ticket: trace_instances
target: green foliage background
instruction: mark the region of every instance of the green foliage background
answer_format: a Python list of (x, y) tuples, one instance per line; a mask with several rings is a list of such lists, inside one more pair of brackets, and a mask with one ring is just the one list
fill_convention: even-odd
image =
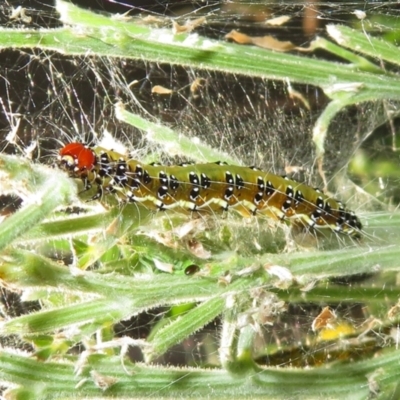
[[(361, 242), (329, 239), (318, 248), (302, 248), (293, 243), (283, 227), (276, 232), (238, 227), (234, 219), (223, 221), (213, 230), (199, 228), (190, 238), (196, 243), (203, 243), (213, 256), (205, 260), (195, 256), (186, 242), (171, 235), (188, 219), (173, 215), (163, 221), (144, 209), (110, 203), (87, 214), (69, 215), (59, 209), (79, 202), (75, 183), (57, 169), (4, 153), (0, 155), (1, 194), (12, 194), (24, 199), (23, 206), (0, 224), (0, 274), (4, 287), (21, 294), (22, 301), (39, 301), (40, 308), (28, 314), (4, 318), (0, 326), (3, 339), (15, 338), (0, 353), (0, 380), (8, 387), (8, 398), (90, 398), (94, 397), (239, 398), (265, 396), (269, 398), (338, 398), (397, 397), (399, 390), (398, 354), (396, 336), (398, 320), (399, 215), (381, 192), (379, 184), (374, 183), (369, 194), (350, 184), (345, 172), (334, 172), (339, 186), (350, 187), (350, 197), (362, 204), (365, 236)], [(316, 164), (327, 170), (330, 165), (327, 143), (328, 128), (346, 107), (360, 106), (364, 113), (373, 112), (375, 127), (385, 122), (390, 111), (395, 118), (400, 89), (397, 70), (399, 62), (398, 49), (389, 39), (366, 34), (365, 29), (332, 24), (328, 30), (333, 40), (319, 39), (314, 42), (314, 51), (324, 50), (342, 61), (328, 61), (313, 57), (276, 52), (186, 33), (173, 35), (171, 29), (143, 25), (140, 19), (115, 19), (83, 10), (59, 0), (56, 5), (64, 25), (55, 29), (25, 29), (5, 28), (0, 31), (0, 47), (37, 51), (46, 58), (48, 52), (59, 52), (73, 58), (141, 60), (190, 68), (316, 86), (330, 99), (313, 126), (312, 135)], [(261, 349), (257, 342), (264, 325), (278, 321), (286, 305), (314, 304), (318, 307), (348, 304), (363, 304), (372, 318), (353, 326), (349, 335), (339, 333), (346, 324), (337, 322), (333, 329), (333, 339), (322, 346), (322, 355), (301, 363), (299, 368), (280, 368), (263, 362), (279, 350), (278, 344)], [(168, 147), (174, 155), (195, 160), (241, 162), (233, 155), (218, 151), (204, 141), (197, 141), (147, 115), (132, 112), (122, 103), (109, 98), (111, 111), (118, 121), (142, 132), (144, 138), (157, 148)], [(218, 317), (222, 321), (217, 343), (211, 342), (209, 352), (219, 354), (196, 367), (174, 367), (153, 363), (174, 346), (184, 341)], [(397, 157), (376, 157), (375, 167), (370, 167), (371, 153), (360, 149), (350, 163), (353, 176), (363, 186), (381, 176), (390, 177), (392, 204), (398, 199), (396, 175)], [(162, 315), (146, 338), (115, 335), (114, 327), (122, 321), (161, 308)], [(342, 279), (372, 273), (372, 278), (345, 285), (336, 284), (331, 278)], [(140, 348), (145, 362), (132, 362), (126, 354), (129, 348)], [(264, 241), (261, 251), (247, 251), (253, 234)], [(287, 345), (285, 363), (295, 365), (296, 352)], [(184, 271), (191, 264), (199, 265), (200, 273), (188, 277)], [(331, 345), (333, 356), (344, 361), (325, 365)], [(173, 273), (164, 273), (155, 267), (154, 258)], [(176, 248), (166, 247), (166, 243), (177, 243)], [(295, 251), (283, 250), (292, 244)], [(310, 344), (312, 349), (321, 337)]]

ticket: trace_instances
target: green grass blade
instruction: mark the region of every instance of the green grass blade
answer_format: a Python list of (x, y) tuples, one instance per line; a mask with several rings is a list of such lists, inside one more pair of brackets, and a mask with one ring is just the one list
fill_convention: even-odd
[(13, 194), (21, 196), (25, 201), (23, 207), (0, 224), (0, 250), (4, 249), (7, 245), (11, 244), (14, 240), (28, 231), (39, 222), (49, 215), (53, 210), (61, 205), (67, 205), (75, 195), (76, 189), (72, 182), (63, 173), (58, 171), (54, 171), (42, 166), (34, 165), (30, 162), (21, 158), (0, 154), (0, 180), (3, 186), (0, 190), (4, 194)]
[(328, 34), (340, 45), (350, 49), (356, 52), (360, 52), (376, 59), (393, 63), (400, 66), (399, 48), (393, 44), (385, 40), (369, 35), (362, 31), (353, 29), (343, 25), (328, 25), (327, 30)]

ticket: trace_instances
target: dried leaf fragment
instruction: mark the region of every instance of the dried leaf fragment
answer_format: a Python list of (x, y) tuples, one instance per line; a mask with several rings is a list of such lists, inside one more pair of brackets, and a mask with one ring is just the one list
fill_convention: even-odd
[(173, 229), (172, 233), (179, 239), (181, 239), (187, 236), (192, 232), (196, 233), (203, 232), (206, 228), (206, 227), (203, 220), (199, 219), (193, 219), (189, 221), (184, 223)]
[(280, 16), (270, 19), (266, 20), (266, 22), (264, 22), (268, 25), (275, 26), (280, 26), (284, 24), (290, 20), (292, 18), (288, 16)]
[(253, 44), (259, 47), (265, 48), (277, 51), (285, 52), (293, 50), (298, 48), (292, 42), (288, 41), (280, 41), (271, 36), (266, 36), (262, 37), (254, 37), (252, 41)]
[(158, 17), (151, 15), (147, 15), (146, 17), (142, 18), (142, 22), (146, 23), (147, 24), (159, 24), (164, 22), (164, 20)]
[(303, 103), (303, 104), (308, 110), (312, 110), (311, 109), (309, 102), (303, 95), (303, 94), (298, 91), (294, 90), (291, 86), (288, 86), (288, 94), (290, 98), (294, 100), (298, 100)]
[(154, 259), (153, 261), (156, 268), (161, 271), (164, 272), (172, 274), (174, 270), (174, 268), (173, 264), (163, 262), (157, 259)]
[(391, 319), (395, 319), (400, 313), (400, 305), (398, 304), (397, 304), (390, 308), (390, 309), (387, 314), (388, 318)]
[(118, 379), (110, 376), (103, 375), (94, 370), (93, 369), (90, 373), (90, 374), (96, 386), (98, 387), (104, 391), (106, 390), (113, 385), (118, 382)]
[(251, 37), (245, 34), (235, 31), (237, 30), (233, 30), (224, 37), (227, 39), (231, 39), (240, 44), (252, 44), (260, 47), (278, 51), (283, 51), (283, 52), (287, 51), (292, 50), (297, 47), (290, 42), (286, 41), (282, 42), (276, 39), (271, 36), (255, 37)]
[(132, 20), (134, 18), (128, 14), (131, 11), (128, 11), (122, 14), (117, 13), (110, 18), (113, 20), (127, 22)]
[(271, 264), (265, 264), (263, 267), (265, 270), (269, 275), (277, 277), (279, 279), (278, 283), (274, 285), (282, 289), (287, 288), (293, 283), (294, 278), (291, 272), (288, 268), (282, 266)]
[(173, 27), (173, 34), (188, 33), (190, 32), (199, 26), (204, 24), (206, 22), (206, 18), (205, 17), (201, 17), (196, 19), (186, 21), (184, 25), (179, 25), (176, 21), (172, 21)]
[(226, 35), (225, 34), (225, 39), (230, 39), (234, 41), (239, 44), (252, 44), (259, 47), (267, 49), (281, 52), (285, 52), (293, 50), (304, 51), (309, 51), (309, 49), (296, 46), (292, 42), (288, 41), (281, 41), (269, 35), (260, 37), (252, 37), (234, 30), (233, 30)]
[(202, 244), (202, 243), (194, 239), (191, 239), (187, 241), (187, 247), (190, 252), (197, 257), (201, 259), (207, 259), (211, 257), (211, 252), (207, 251)]
[(253, 44), (252, 38), (249, 36), (245, 34), (239, 32), (235, 30), (232, 30), (232, 31), (225, 35), (225, 39), (231, 39), (240, 44)]
[(153, 85), (151, 92), (153, 93), (165, 95), (168, 94), (172, 94), (173, 92), (173, 90), (166, 88), (160, 85), (155, 85), (154, 87)]
[(9, 17), (10, 20), (20, 20), (21, 22), (29, 24), (32, 20), (32, 17), (31, 17), (25, 14), (27, 9), (21, 6), (16, 7), (18, 8), (13, 9), (10, 16)]
[(314, 332), (315, 332), (324, 328), (329, 324), (333, 322), (336, 318), (334, 311), (330, 309), (330, 307), (326, 306), (314, 320), (311, 327)]

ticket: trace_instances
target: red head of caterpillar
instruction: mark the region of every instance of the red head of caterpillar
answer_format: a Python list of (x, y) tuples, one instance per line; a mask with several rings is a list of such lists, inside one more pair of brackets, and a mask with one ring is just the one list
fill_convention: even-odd
[(80, 171), (90, 170), (94, 168), (96, 161), (96, 156), (93, 151), (93, 150), (85, 146), (81, 143), (70, 143), (62, 148), (60, 151), (60, 156), (62, 164), (67, 168), (65, 169)]
[(70, 143), (60, 150), (60, 167), (68, 171), (72, 177), (82, 178), (87, 189), (93, 183), (98, 186), (98, 192), (94, 200), (111, 192), (124, 201), (140, 203), (151, 209), (162, 210), (173, 209), (194, 212), (226, 210), (234, 210), (243, 216), (264, 215), (281, 220), (298, 221), (304, 225), (316, 228), (328, 228), (335, 232), (359, 237), (362, 227), (361, 222), (353, 212), (348, 210), (338, 201), (307, 185), (251, 167), (229, 166), (220, 162), (203, 164), (168, 166), (145, 165), (133, 159), (127, 159), (124, 155), (98, 147), (89, 148), (80, 143)]

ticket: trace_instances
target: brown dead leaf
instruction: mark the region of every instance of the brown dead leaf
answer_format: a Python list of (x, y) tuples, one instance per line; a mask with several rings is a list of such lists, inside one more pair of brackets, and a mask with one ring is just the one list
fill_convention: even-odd
[(245, 34), (239, 32), (235, 30), (232, 30), (232, 31), (225, 35), (225, 39), (230, 39), (234, 41), (239, 44), (252, 44), (252, 38), (249, 36)]
[(336, 318), (336, 316), (333, 310), (332, 310), (327, 305), (314, 320), (311, 327), (314, 332), (315, 332), (324, 328), (325, 328), (331, 324)]
[(188, 28), (184, 25), (181, 25), (176, 22), (177, 21), (172, 21), (172, 26), (173, 24), (172, 31), (173, 29), (173, 34), (178, 34), (186, 32), (188, 32)]
[(293, 50), (304, 51), (311, 51), (307, 48), (304, 48), (296, 46), (292, 42), (288, 41), (281, 41), (269, 35), (261, 37), (252, 37), (242, 33), (233, 30), (225, 36), (225, 39), (230, 39), (240, 44), (252, 44), (259, 47), (267, 49), (281, 52), (285, 52)]
[(293, 50), (297, 48), (292, 42), (288, 41), (280, 41), (271, 36), (265, 36), (263, 37), (256, 37), (252, 38), (252, 43), (257, 46), (260, 47), (272, 50), (283, 52), (285, 52)]
[(173, 33), (176, 34), (184, 33), (188, 33), (195, 29), (197, 27), (202, 25), (206, 22), (206, 18), (205, 17), (201, 17), (194, 20), (190, 20), (186, 21), (184, 25), (179, 25), (176, 21), (172, 21), (173, 27)]
[(157, 94), (163, 94), (161, 95), (172, 94), (173, 92), (173, 90), (169, 89), (159, 85), (155, 85), (154, 87), (153, 85), (151, 92)]

